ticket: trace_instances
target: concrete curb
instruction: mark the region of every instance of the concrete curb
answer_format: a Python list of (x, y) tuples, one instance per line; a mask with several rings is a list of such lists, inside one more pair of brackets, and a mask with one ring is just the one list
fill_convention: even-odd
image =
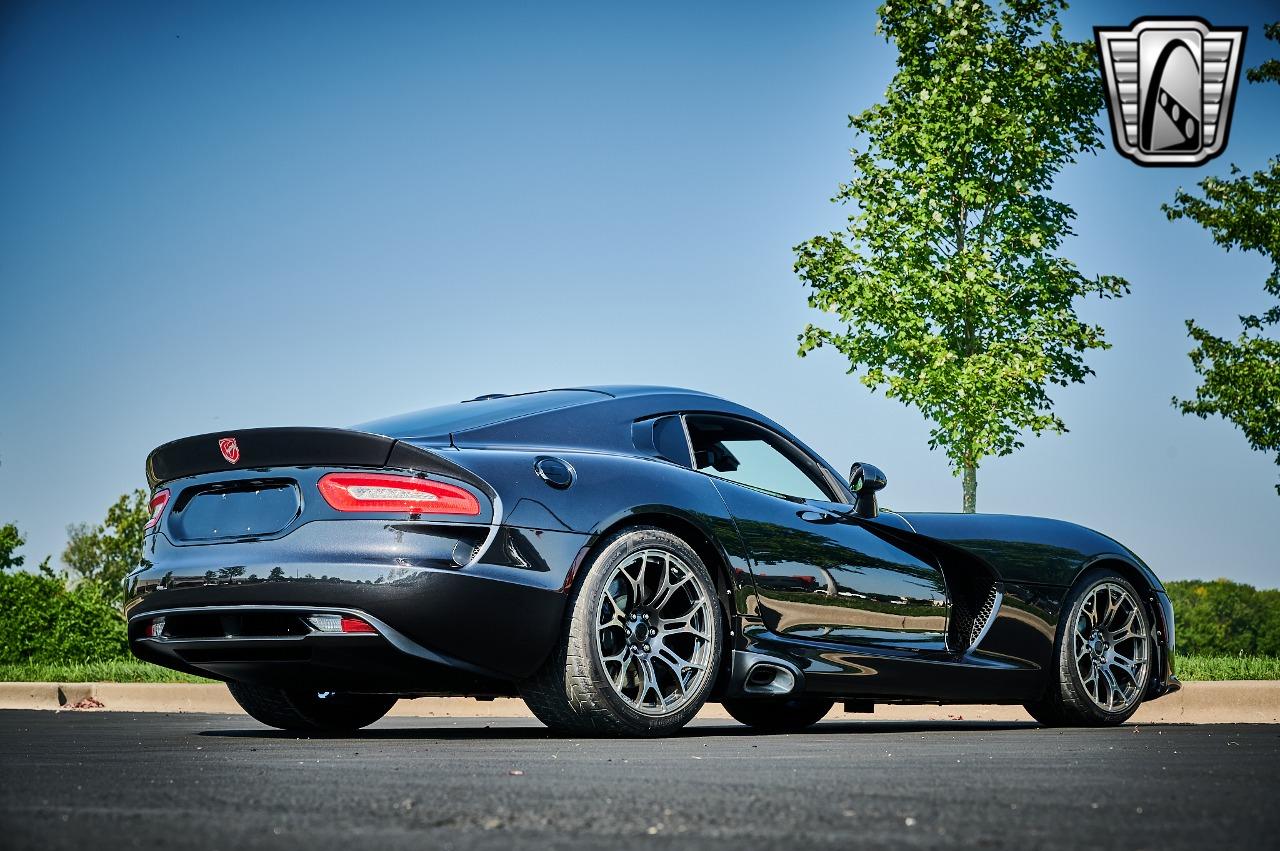
[[(0, 709), (31, 709), (52, 710), (243, 714), (223, 684), (23, 683), (0, 683)], [(1181, 691), (1141, 706), (1131, 723), (1280, 723), (1280, 681), (1209, 681), (1186, 683)], [(852, 714), (836, 710), (827, 717), (831, 720), (920, 721), (978, 721), (1023, 722), (1032, 720), (1021, 707), (980, 705), (921, 706), (878, 705), (873, 714)], [(399, 702), (390, 715), (408, 717), (532, 717), (522, 701), (510, 698), (480, 701), (463, 698), (421, 698)], [(722, 721), (730, 716), (717, 704), (710, 704), (697, 717)]]

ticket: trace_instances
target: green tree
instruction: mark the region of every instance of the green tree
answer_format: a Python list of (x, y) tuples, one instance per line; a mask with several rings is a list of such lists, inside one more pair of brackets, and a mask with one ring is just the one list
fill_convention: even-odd
[(24, 545), (25, 539), (15, 524), (10, 523), (0, 526), (0, 570), (6, 570), (21, 567), (25, 561), (25, 557), (21, 555), (16, 555), (16, 551)]
[(1224, 579), (1211, 581), (1187, 580), (1169, 582), (1165, 585), (1175, 612), (1177, 651), (1187, 654), (1229, 655), (1245, 654), (1280, 655), (1280, 589), (1257, 590), (1253, 586)]
[(121, 496), (108, 510), (104, 523), (96, 526), (83, 523), (68, 526), (68, 544), (63, 554), (63, 562), (85, 582), (95, 585), (103, 598), (117, 604), (123, 602), (123, 579), (141, 563), (144, 532), (150, 513), (148, 493), (140, 489)]
[[(1191, 319), (1186, 321), (1188, 334), (1197, 344), (1188, 355), (1201, 381), (1193, 400), (1171, 400), (1182, 413), (1205, 418), (1221, 415), (1241, 430), (1252, 449), (1276, 453), (1276, 463), (1280, 465), (1280, 341), (1268, 332), (1280, 322), (1280, 302), (1260, 315), (1240, 316), (1242, 331), (1234, 341), (1214, 335)], [(1280, 159), (1272, 159), (1266, 169), (1246, 174), (1233, 164), (1230, 178), (1207, 177), (1198, 184), (1201, 197), (1178, 189), (1173, 203), (1163, 207), (1170, 221), (1188, 217), (1210, 232), (1214, 242), (1226, 249), (1261, 253), (1273, 265), (1263, 287), (1269, 295), (1280, 299)], [(1280, 60), (1270, 60), (1248, 72), (1249, 82), (1280, 82)], [(1264, 31), (1268, 39), (1280, 42), (1280, 23), (1267, 25)]]
[(25, 663), (30, 662), (60, 664), (115, 659), (128, 656), (125, 622), (118, 607), (104, 599), (96, 587), (86, 583), (69, 587), (64, 578), (46, 570), (39, 574), (17, 571), (0, 573), (0, 610), (6, 614), (0, 621), (0, 663)]
[(1082, 360), (1087, 350), (1107, 348), (1101, 327), (1080, 322), (1074, 305), (1082, 296), (1118, 297), (1129, 291), (1126, 281), (1115, 276), (1085, 277), (1059, 251), (1075, 213), (1047, 193), (1063, 166), (1103, 145), (1095, 117), (1103, 102), (1092, 44), (1063, 39), (1057, 17), (1064, 4), (1055, 0), (1020, 0), (994, 9), (979, 0), (895, 0), (879, 8), (879, 31), (898, 46), (897, 70), (883, 101), (848, 120), (863, 144), (853, 150), (853, 175), (832, 200), (853, 205), (847, 228), (797, 245), (795, 270), (809, 290), (809, 305), (835, 316), (844, 327), (838, 332), (809, 324), (800, 336), (800, 355), (827, 344), (843, 354), (864, 385), (919, 409), (932, 423), (929, 445), (944, 451), (955, 473), (963, 475), (963, 510), (976, 511), (977, 470), (984, 457), (1009, 454), (1022, 446), (1021, 435), (1067, 430), (1046, 390), (1083, 381), (1092, 371)]

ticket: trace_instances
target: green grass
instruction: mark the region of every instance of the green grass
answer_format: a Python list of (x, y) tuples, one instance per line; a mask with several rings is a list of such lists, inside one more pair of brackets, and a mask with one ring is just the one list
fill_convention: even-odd
[(106, 682), (129, 683), (205, 683), (213, 681), (168, 669), (135, 659), (122, 659), (74, 664), (52, 664), (32, 663), (0, 664), (0, 681), (17, 682)]
[[(212, 681), (132, 659), (123, 659), (77, 664), (0, 664), (0, 682), (109, 682), (132, 683), (203, 683)], [(1179, 678), (1185, 681), (1210, 680), (1280, 680), (1280, 657), (1260, 656), (1225, 656), (1179, 655), (1175, 659), (1175, 670)]]
[(1174, 655), (1174, 669), (1177, 676), (1184, 681), (1211, 680), (1280, 680), (1280, 657), (1248, 655), (1239, 656)]

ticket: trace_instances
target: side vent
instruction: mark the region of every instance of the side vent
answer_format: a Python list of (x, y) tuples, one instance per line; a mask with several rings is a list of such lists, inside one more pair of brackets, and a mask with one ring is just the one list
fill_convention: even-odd
[(951, 616), (948, 629), (948, 647), (955, 652), (964, 652), (978, 644), (986, 634), (1000, 606), (1002, 594), (999, 584), (995, 577), (984, 571), (980, 573), (961, 568), (958, 564), (944, 566), (952, 599)]
[(973, 620), (970, 632), (969, 647), (976, 646), (985, 635), (998, 606), (1001, 595), (997, 587), (993, 584), (983, 602), (980, 606)]

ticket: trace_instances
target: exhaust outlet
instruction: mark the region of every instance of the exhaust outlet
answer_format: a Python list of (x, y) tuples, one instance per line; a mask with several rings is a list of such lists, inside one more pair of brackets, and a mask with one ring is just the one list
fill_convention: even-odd
[(734, 650), (732, 654), (731, 679), (726, 692), (727, 697), (744, 696), (777, 696), (802, 694), (806, 689), (805, 675), (791, 660), (777, 656), (749, 650)]
[(753, 694), (782, 695), (790, 693), (795, 689), (796, 679), (792, 672), (782, 666), (764, 662), (760, 662), (751, 667), (742, 688), (745, 692)]

